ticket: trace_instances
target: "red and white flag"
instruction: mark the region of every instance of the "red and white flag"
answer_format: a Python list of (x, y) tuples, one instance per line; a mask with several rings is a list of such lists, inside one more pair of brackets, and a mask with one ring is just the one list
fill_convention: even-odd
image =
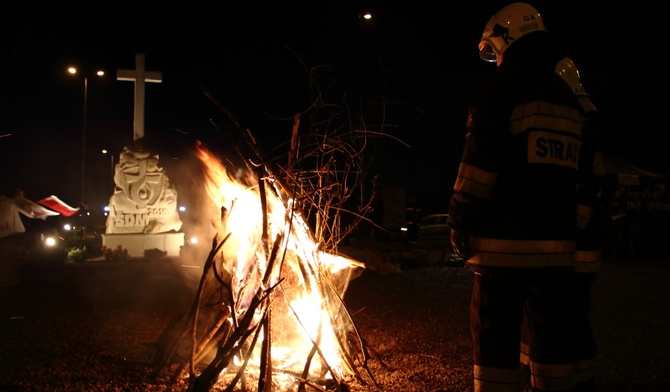
[(17, 196), (13, 198), (19, 212), (29, 218), (34, 219), (39, 219), (46, 220), (47, 217), (52, 216), (56, 216), (60, 214), (50, 210), (40, 205), (29, 200), (22, 196)]
[(62, 201), (57, 197), (52, 195), (36, 202), (39, 204), (59, 213), (64, 216), (68, 217), (76, 213), (80, 208), (74, 208), (68, 205)]

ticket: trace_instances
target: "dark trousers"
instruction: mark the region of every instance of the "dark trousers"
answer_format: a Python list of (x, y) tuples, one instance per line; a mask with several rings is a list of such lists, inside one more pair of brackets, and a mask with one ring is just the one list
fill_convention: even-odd
[(533, 386), (540, 390), (571, 390), (576, 382), (574, 370), (575, 357), (574, 272), (571, 268), (482, 268), (478, 267), (476, 271), (471, 302), (471, 332), (473, 340), (473, 358), (475, 366), (491, 369), (518, 369), (522, 325), (525, 315), (528, 328), (528, 344)]

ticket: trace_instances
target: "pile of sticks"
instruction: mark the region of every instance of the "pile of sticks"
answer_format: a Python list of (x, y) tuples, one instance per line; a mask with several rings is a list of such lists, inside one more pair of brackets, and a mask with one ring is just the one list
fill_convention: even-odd
[[(367, 366), (368, 355), (362, 339), (343, 302), (343, 297), (353, 270), (360, 267), (354, 260), (345, 260), (352, 267), (333, 272), (323, 265), (321, 260), (338, 256), (318, 252), (313, 244), (300, 242), (308, 228), (288, 204), (280, 234), (270, 240), (268, 226), (277, 223), (269, 222), (267, 197), (277, 197), (283, 190), (274, 188), (280, 183), (261, 176), (255, 188), (261, 201), (263, 221), (257, 223), (260, 240), (247, 243), (233, 234), (234, 230), (227, 223), (236, 208), (221, 208), (221, 223), (212, 241), (212, 247), (205, 263), (192, 307), (164, 329), (155, 361), (157, 375), (170, 371), (174, 381), (188, 377), (189, 391), (209, 391), (216, 386), (217, 390), (294, 390), (341, 391), (348, 390), (347, 383), (355, 381), (365, 385), (375, 382)], [(280, 360), (284, 351), (291, 348), (296, 336), (305, 343), (308, 350), (298, 353), (299, 363)], [(318, 311), (301, 312), (295, 305), (296, 300), (307, 295), (320, 299)], [(324, 341), (336, 341), (335, 356), (325, 353), (333, 351), (331, 347), (323, 348)], [(316, 327), (312, 318), (319, 312)], [(242, 246), (246, 249), (241, 256)]]

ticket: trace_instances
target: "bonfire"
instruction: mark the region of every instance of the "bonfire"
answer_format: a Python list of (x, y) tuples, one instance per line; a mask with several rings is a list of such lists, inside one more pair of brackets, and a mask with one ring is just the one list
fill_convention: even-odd
[(211, 219), (216, 231), (209, 254), (205, 262), (192, 306), (174, 323), (165, 330), (163, 347), (157, 358), (158, 372), (169, 371), (175, 379), (188, 379), (189, 390), (198, 391), (344, 391), (352, 381), (366, 385), (375, 382), (367, 366), (366, 348), (343, 301), (349, 282), (365, 266), (359, 262), (344, 256), (322, 250), (289, 189), (264, 166), (243, 175), (224, 166), (221, 160), (202, 146), (198, 146), (196, 154), (204, 166), (208, 194), (213, 204), (220, 208), (220, 215)]

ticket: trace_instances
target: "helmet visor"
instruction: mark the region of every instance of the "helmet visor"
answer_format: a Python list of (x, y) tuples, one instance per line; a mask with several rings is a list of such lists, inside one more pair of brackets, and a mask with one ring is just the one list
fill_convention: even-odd
[(496, 62), (497, 60), (497, 56), (491, 45), (487, 42), (485, 41), (481, 41), (479, 45), (479, 55), (482, 60), (489, 62)]

